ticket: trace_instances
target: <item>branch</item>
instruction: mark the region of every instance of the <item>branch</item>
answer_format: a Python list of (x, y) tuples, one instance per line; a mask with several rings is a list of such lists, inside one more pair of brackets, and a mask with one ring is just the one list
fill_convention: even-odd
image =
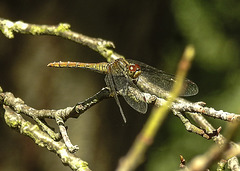
[(14, 38), (14, 32), (23, 34), (40, 35), (47, 35), (58, 36), (72, 41), (80, 44), (85, 45), (101, 54), (104, 57), (110, 62), (118, 58), (122, 58), (123, 57), (112, 50), (107, 48), (113, 48), (115, 47), (113, 43), (114, 42), (104, 40), (99, 38), (94, 38), (86, 36), (82, 34), (77, 33), (70, 30), (70, 24), (65, 23), (61, 23), (57, 26), (47, 25), (39, 25), (26, 23), (22, 21), (18, 21), (14, 22), (11, 21), (6, 19), (0, 18), (0, 28), (2, 32), (6, 37), (10, 39)]
[(22, 134), (27, 136), (31, 138), (37, 145), (47, 148), (48, 150), (53, 152), (57, 154), (63, 163), (64, 164), (69, 166), (72, 170), (81, 171), (90, 171), (90, 170), (87, 163), (69, 152), (64, 143), (55, 141), (47, 134), (42, 131), (41, 130), (37, 125), (34, 125), (29, 122), (24, 120), (21, 115), (16, 113), (9, 107), (4, 105), (4, 106), (5, 111), (4, 118), (9, 127), (13, 128)]
[[(67, 133), (64, 123), (68, 118), (77, 118), (85, 111), (97, 103), (104, 99), (112, 96), (108, 88), (105, 88), (101, 90), (96, 94), (88, 99), (71, 107), (66, 107), (65, 109), (53, 110), (37, 110), (28, 106), (19, 98), (15, 98), (12, 93), (4, 92), (0, 88), (0, 104), (4, 105), (6, 111), (4, 116), (8, 116), (6, 122), (9, 122), (9, 126), (15, 128), (19, 131), (24, 128), (23, 124), (27, 125), (28, 132), (23, 133), (33, 139), (39, 145), (46, 147), (59, 155), (63, 162), (67, 161), (63, 157), (69, 158), (66, 163), (73, 169), (84, 168), (87, 164), (83, 162), (74, 166), (70, 161), (73, 160), (73, 156), (70, 152), (75, 152), (79, 147), (72, 145)], [(202, 115), (219, 119), (230, 122), (235, 121), (239, 121), (240, 117), (238, 114), (225, 112), (221, 110), (220, 111), (204, 106), (204, 103), (200, 102), (194, 103), (188, 101), (181, 98), (174, 98), (167, 101), (169, 97), (168, 93), (156, 88), (151, 84), (140, 80), (136, 83), (144, 92), (145, 99), (147, 103), (155, 102), (155, 106), (164, 106), (165, 104), (169, 104), (169, 106), (175, 115), (179, 117), (189, 132), (193, 132), (207, 139), (212, 139), (219, 145), (223, 145), (226, 141), (224, 137), (220, 134), (220, 128), (215, 129)], [(3, 34), (8, 38), (13, 38), (15, 33), (38, 35), (47, 35), (58, 36), (87, 46), (93, 50), (101, 54), (108, 62), (113, 61), (118, 58), (123, 58), (123, 56), (118, 54), (111, 49), (115, 47), (112, 42), (97, 38), (90, 37), (74, 32), (70, 30), (70, 25), (65, 23), (61, 23), (57, 26), (29, 24), (21, 21), (13, 22), (12, 21), (0, 18), (0, 28)], [(44, 120), (46, 118), (55, 119), (60, 129), (60, 133), (54, 132), (47, 124)], [(32, 118), (36, 123), (36, 125), (31, 124), (22, 119), (20, 114), (24, 114)], [(51, 149), (56, 146), (59, 148), (64, 146), (64, 150), (68, 149), (67, 157), (60, 154), (59, 150)], [(191, 117), (197, 125), (196, 126), (188, 120), (186, 114)], [(146, 146), (150, 146), (153, 135), (147, 143)], [(65, 143), (58, 142), (62, 137)], [(32, 130), (34, 137), (31, 137), (30, 133)], [(78, 159), (74, 157), (74, 161), (78, 161)], [(152, 133), (156, 134), (157, 129)], [(122, 92), (117, 92), (121, 95)], [(177, 93), (172, 95), (174, 96), (178, 94)], [(11, 117), (13, 118), (11, 123)], [(41, 137), (45, 137), (42, 140)]]
[[(37, 110), (27, 105), (19, 98), (14, 97), (12, 93), (8, 92), (4, 92), (0, 86), (0, 104), (3, 104), (5, 111), (5, 120), (9, 127), (16, 129), (21, 133), (29, 137), (34, 140), (36, 144), (42, 147), (46, 147), (47, 149), (56, 153), (61, 159), (63, 163), (70, 166), (74, 170), (84, 171), (91, 170), (87, 167), (87, 163), (83, 161), (79, 158), (75, 157), (72, 153), (78, 150), (78, 146), (72, 144), (67, 133), (64, 123), (68, 118), (75, 118), (79, 117), (82, 113), (102, 100), (110, 97), (110, 92), (108, 88), (104, 88), (93, 96), (82, 102), (77, 104), (73, 107), (68, 107), (64, 109), (56, 110)], [(44, 118), (55, 119), (59, 127), (61, 134), (55, 132), (45, 123)], [(29, 122), (25, 121), (20, 114), (24, 114), (29, 117), (33, 119), (40, 127), (40, 129), (36, 124), (34, 125)], [(59, 141), (62, 136), (64, 143)]]
[[(239, 125), (239, 123), (237, 122), (232, 123), (234, 124), (229, 125), (226, 131), (227, 132), (226, 137), (225, 139), (224, 137), (224, 143), (220, 146), (217, 144), (213, 145), (205, 154), (195, 157), (188, 165), (185, 169), (186, 170), (206, 170), (213, 162), (218, 160), (222, 158), (222, 156), (225, 160), (222, 160), (222, 164), (221, 162), (220, 165), (227, 163), (225, 162), (224, 162), (227, 158), (230, 167), (235, 169), (231, 169), (233, 170), (239, 170), (240, 166), (235, 156), (231, 156), (229, 155), (229, 151), (235, 150), (233, 151), (239, 151), (239, 146), (230, 141), (236, 132)], [(228, 155), (228, 156), (226, 155), (227, 153)]]
[[(74, 152), (79, 149), (78, 148), (78, 147), (71, 144), (65, 128), (64, 123), (68, 118), (76, 118), (78, 117), (88, 109), (101, 101), (106, 98), (109, 98), (110, 94), (110, 92), (108, 88), (104, 88), (101, 90), (93, 96), (80, 103), (77, 104), (73, 107), (68, 107), (64, 109), (54, 110), (47, 110), (43, 109), (41, 110), (37, 110), (25, 104), (23, 100), (19, 98), (15, 98), (13, 94), (9, 92), (5, 92), (5, 93), (0, 91), (0, 104), (3, 104), (10, 107), (16, 112), (20, 114), (23, 114), (33, 119), (40, 127), (41, 125), (42, 130), (46, 132), (50, 135), (52, 139), (56, 140), (60, 140), (62, 134), (62, 136), (66, 145), (69, 149), (69, 151)], [(49, 128), (46, 124), (46, 123), (42, 121), (45, 118), (55, 119), (60, 129), (61, 134), (57, 133), (56, 133)], [(2, 91), (1, 87), (0, 88)]]

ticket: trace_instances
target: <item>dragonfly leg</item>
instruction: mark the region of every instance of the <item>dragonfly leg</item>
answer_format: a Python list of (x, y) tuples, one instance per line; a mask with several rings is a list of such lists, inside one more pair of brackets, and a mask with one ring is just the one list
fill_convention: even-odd
[[(122, 108), (120, 104), (120, 102), (117, 95), (116, 88), (114, 86), (114, 81), (111, 74), (108, 74), (107, 74), (105, 78), (105, 81), (107, 85), (110, 89), (111, 90), (111, 94), (114, 98), (120, 110), (120, 112), (122, 116), (124, 123), (126, 123), (126, 118), (123, 112)], [(110, 71), (108, 72), (110, 73)]]

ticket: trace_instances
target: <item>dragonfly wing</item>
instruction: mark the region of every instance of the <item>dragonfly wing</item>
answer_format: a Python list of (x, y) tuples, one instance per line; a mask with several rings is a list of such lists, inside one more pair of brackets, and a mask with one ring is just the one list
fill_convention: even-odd
[(145, 98), (145, 97), (143, 94), (139, 89), (132, 81), (131, 79), (125, 76), (115, 76), (114, 79), (114, 81), (116, 88), (117, 91), (121, 91), (123, 96), (125, 100), (132, 108), (141, 113), (146, 113), (147, 111), (147, 104)]
[(120, 104), (120, 102), (117, 95), (116, 88), (115, 90), (113, 79), (111, 74), (107, 74), (105, 78), (105, 81), (108, 87), (110, 87), (110, 88), (113, 93), (113, 95), (118, 106), (120, 110), (120, 112), (125, 123), (126, 123), (126, 118), (123, 112), (122, 108)]
[[(137, 61), (129, 59), (128, 58), (127, 62), (138, 64), (141, 68), (142, 73), (141, 74), (139, 77), (144, 77), (144, 81), (145, 80), (165, 90), (165, 91), (169, 91), (171, 90), (174, 83), (176, 82), (175, 77), (174, 75), (168, 74), (163, 71), (157, 69), (144, 63)], [(185, 79), (182, 91), (180, 95), (183, 96), (192, 96), (197, 94), (198, 92), (198, 88), (196, 84), (188, 79)]]
[(127, 95), (123, 96), (125, 100), (132, 108), (141, 113), (145, 114), (147, 111), (147, 105), (145, 97), (142, 93), (138, 88), (135, 88), (131, 86), (129, 86), (127, 90)]

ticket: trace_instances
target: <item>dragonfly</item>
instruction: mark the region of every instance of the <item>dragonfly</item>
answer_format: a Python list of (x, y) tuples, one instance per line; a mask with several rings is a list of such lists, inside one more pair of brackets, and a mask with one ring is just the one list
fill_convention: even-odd
[[(89, 69), (99, 73), (106, 74), (105, 79), (106, 84), (109, 88), (120, 110), (120, 112), (125, 123), (126, 123), (126, 118), (123, 111), (118, 98), (118, 93), (121, 92), (121, 94), (125, 100), (132, 108), (141, 113), (147, 113), (147, 104), (146, 99), (143, 93), (144, 91), (142, 87), (138, 85), (138, 82), (143, 81), (147, 84), (147, 87), (155, 87), (166, 92), (169, 92), (176, 81), (174, 75), (168, 74), (161, 70), (155, 68), (144, 63), (130, 59), (119, 58), (110, 63), (106, 62), (94, 63), (70, 62), (62, 62), (62, 61), (50, 63), (47, 65), (48, 67), (65, 68), (76, 68)], [(184, 87), (182, 91), (181, 96), (192, 96), (198, 94), (198, 87), (195, 83), (188, 79), (185, 79), (183, 86)]]

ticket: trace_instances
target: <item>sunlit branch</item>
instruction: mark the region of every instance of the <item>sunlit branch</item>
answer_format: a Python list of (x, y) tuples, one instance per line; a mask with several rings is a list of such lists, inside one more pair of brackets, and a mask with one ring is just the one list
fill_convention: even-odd
[[(19, 98), (14, 97), (13, 93), (5, 92), (4, 93), (0, 86), (0, 104), (5, 108), (5, 120), (8, 126), (33, 139), (38, 146), (43, 146), (59, 155), (63, 163), (68, 165), (74, 170), (89, 170), (87, 163), (74, 156), (71, 152), (75, 152), (79, 147), (72, 145), (65, 126), (65, 121), (71, 118), (77, 118), (83, 113), (94, 105), (106, 98), (112, 97), (109, 88), (104, 88), (93, 96), (71, 107), (67, 107), (63, 109), (53, 110), (37, 110), (25, 104), (24, 101)], [(173, 93), (170, 97), (168, 92), (161, 92), (138, 80), (139, 87), (149, 93), (143, 93), (147, 103), (154, 103), (157, 107), (161, 106), (165, 110), (163, 113), (169, 109), (172, 110), (175, 115), (178, 116), (188, 131), (195, 133), (207, 139), (213, 139), (218, 145), (223, 146), (226, 144), (226, 140), (220, 133), (220, 129), (215, 129), (202, 115), (230, 122), (235, 121), (239, 121), (240, 115), (213, 109), (213, 108), (204, 106), (202, 102), (193, 103), (181, 98), (175, 98), (181, 89), (181, 84), (173, 89), (178, 93)], [(39, 25), (26, 23), (21, 21), (13, 22), (12, 21), (0, 18), (0, 28), (3, 34), (8, 38), (13, 38), (15, 33), (21, 34), (42, 35), (47, 35), (58, 36), (80, 44), (85, 45), (102, 55), (108, 62), (124, 57), (113, 51), (114, 45), (111, 41), (107, 41), (102, 39), (89, 37), (72, 31), (69, 24), (59, 23), (61, 24), (55, 26), (49, 25)], [(141, 161), (148, 146), (150, 146), (157, 131), (166, 115), (162, 114), (154, 115), (156, 116), (161, 115), (161, 118), (156, 117), (154, 123), (148, 124), (151, 125), (151, 129), (146, 129), (147, 134), (140, 133), (136, 141), (142, 143), (143, 149), (140, 153), (133, 150), (128, 153), (135, 152), (135, 157), (131, 158), (126, 157), (119, 166), (119, 170), (125, 169), (124, 164), (125, 161), (128, 166), (131, 161), (135, 165), (130, 167), (135, 168)], [(233, 168), (239, 168), (239, 164), (237, 160), (233, 155), (239, 155), (240, 153), (236, 150), (230, 151), (229, 149), (228, 153), (231, 158), (227, 158), (230, 167)], [(54, 132), (47, 124), (44, 119), (46, 118), (55, 119), (59, 127), (60, 133)], [(30, 117), (37, 123), (34, 125), (26, 121), (22, 118), (22, 114)], [(180, 71), (183, 70), (188, 69), (188, 62), (184, 61), (180, 65)], [(192, 117), (197, 126), (190, 122), (187, 117)], [(181, 73), (182, 74), (181, 79), (185, 77), (186, 72)], [(63, 139), (64, 143), (58, 140)], [(121, 95), (121, 92), (116, 92), (120, 95)], [(238, 147), (240, 145), (234, 144)], [(177, 82), (178, 84), (181, 80)]]
[(9, 107), (4, 105), (5, 112), (4, 115), (5, 120), (9, 127), (10, 127), (16, 130), (22, 134), (27, 136), (31, 138), (37, 145), (47, 148), (48, 150), (58, 154), (59, 157), (64, 164), (67, 165), (74, 170), (85, 171), (91, 171), (89, 170), (87, 162), (84, 161), (77, 157), (71, 153), (69, 151), (65, 145), (65, 144), (60, 141), (55, 141), (47, 134), (41, 130), (38, 126), (33, 124), (28, 121), (24, 120), (22, 116), (21, 115), (16, 113)]
[(22, 21), (18, 21), (14, 22), (6, 19), (0, 18), (0, 28), (3, 34), (8, 38), (14, 38), (14, 32), (17, 33), (25, 34), (38, 35), (49, 35), (58, 36), (75, 42), (83, 45), (87, 45), (90, 48), (98, 52), (109, 61), (115, 60), (116, 59), (122, 57), (122, 56), (118, 54), (111, 49), (108, 48), (113, 48), (115, 47), (113, 43), (114, 42), (103, 40), (104, 39), (90, 37), (70, 30), (70, 24), (65, 23), (61, 23), (58, 25), (42, 25), (32, 24), (26, 23)]

